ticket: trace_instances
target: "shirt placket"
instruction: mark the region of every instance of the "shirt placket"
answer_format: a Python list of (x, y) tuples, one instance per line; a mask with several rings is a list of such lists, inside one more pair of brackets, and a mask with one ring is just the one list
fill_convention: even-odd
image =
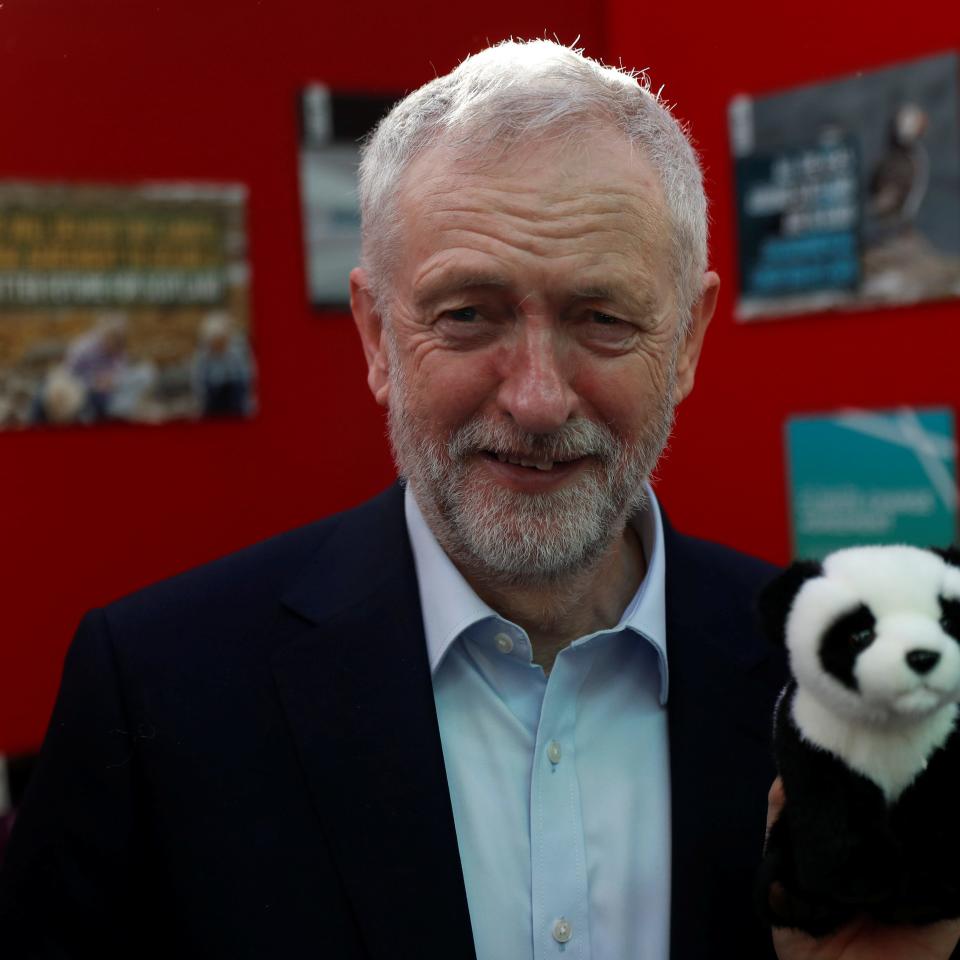
[(532, 906), (534, 960), (587, 960), (591, 955), (589, 930), (588, 887), (580, 790), (576, 767), (576, 731), (577, 695), (593, 656), (589, 647), (563, 650), (557, 658), (546, 688), (537, 733), (531, 781), (530, 810)]

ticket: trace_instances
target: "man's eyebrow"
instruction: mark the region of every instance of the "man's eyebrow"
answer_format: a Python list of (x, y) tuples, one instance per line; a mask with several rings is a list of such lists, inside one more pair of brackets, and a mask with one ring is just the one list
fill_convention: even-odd
[(648, 291), (641, 287), (637, 289), (599, 284), (590, 284), (576, 287), (572, 290), (572, 294), (576, 299), (614, 302), (624, 302), (634, 309), (644, 312), (653, 312), (656, 308), (656, 298)]
[(624, 296), (624, 292), (619, 288), (612, 286), (600, 284), (591, 284), (582, 286), (575, 287), (572, 292), (573, 296), (579, 299), (604, 300), (613, 300), (620, 299)]
[(428, 306), (441, 298), (470, 290), (485, 288), (501, 289), (510, 286), (509, 280), (502, 275), (485, 272), (468, 272), (458, 271), (454, 273), (447, 273), (424, 282), (416, 292), (414, 298), (416, 305), (420, 307)]
[[(414, 295), (415, 305), (420, 309), (428, 308), (444, 298), (468, 291), (486, 289), (506, 289), (513, 285), (505, 275), (482, 271), (458, 271), (440, 274), (423, 282)], [(644, 315), (656, 312), (658, 299), (647, 290), (643, 283), (630, 287), (600, 283), (588, 283), (572, 288), (567, 295), (570, 299), (603, 301), (626, 304), (631, 310)]]

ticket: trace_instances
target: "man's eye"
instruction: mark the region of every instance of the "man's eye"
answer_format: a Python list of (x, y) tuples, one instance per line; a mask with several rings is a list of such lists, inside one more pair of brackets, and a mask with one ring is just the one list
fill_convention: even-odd
[(463, 322), (469, 322), (478, 319), (479, 315), (478, 310), (473, 307), (464, 307), (445, 311), (445, 315), (451, 319)]
[(625, 344), (632, 341), (638, 329), (629, 321), (617, 316), (598, 310), (591, 310), (586, 315), (586, 322), (583, 329), (587, 337), (597, 342), (610, 345), (615, 344)]

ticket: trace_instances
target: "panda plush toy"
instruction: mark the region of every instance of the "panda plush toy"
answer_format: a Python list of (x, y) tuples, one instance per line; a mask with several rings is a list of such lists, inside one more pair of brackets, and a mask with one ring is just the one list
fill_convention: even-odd
[(761, 618), (771, 639), (786, 646), (792, 677), (777, 705), (774, 726), (775, 752), (787, 802), (770, 832), (757, 884), (758, 905), (771, 925), (793, 927), (821, 937), (864, 913), (880, 923), (919, 924), (960, 916), (960, 734), (957, 729), (960, 694), (960, 550), (928, 550), (903, 546), (871, 546), (839, 550), (821, 562), (797, 562), (765, 589), (760, 601)]

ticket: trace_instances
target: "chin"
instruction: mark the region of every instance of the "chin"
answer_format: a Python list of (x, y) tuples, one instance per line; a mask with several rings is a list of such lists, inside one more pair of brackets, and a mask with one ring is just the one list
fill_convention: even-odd
[(947, 703), (948, 699), (935, 691), (927, 688), (919, 688), (898, 697), (894, 705), (894, 709), (897, 714), (906, 717), (914, 717), (918, 718), (934, 712)]
[[(554, 496), (517, 494), (511, 491), (507, 497), (469, 511), (460, 511), (449, 517), (458, 541), (475, 562), (491, 574), (517, 582), (554, 582), (571, 577), (592, 568), (614, 539), (618, 526), (595, 513), (557, 509)], [(515, 511), (504, 500), (522, 499)]]

